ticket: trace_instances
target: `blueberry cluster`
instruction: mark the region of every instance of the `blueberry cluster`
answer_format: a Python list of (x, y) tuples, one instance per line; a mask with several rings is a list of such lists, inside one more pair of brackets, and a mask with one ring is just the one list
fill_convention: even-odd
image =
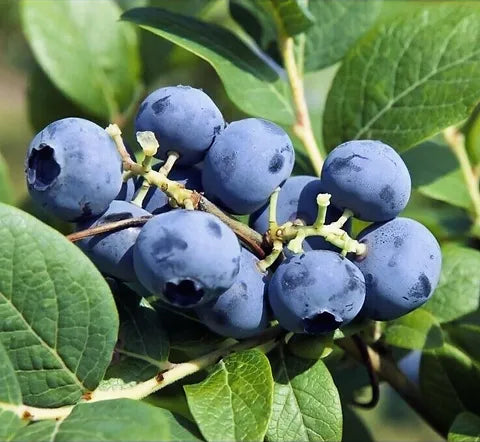
[[(274, 123), (258, 118), (249, 118), (227, 124), (214, 102), (201, 90), (183, 86), (160, 88), (146, 98), (140, 106), (135, 122), (137, 137), (144, 150), (144, 159), (137, 163), (114, 133), (81, 118), (68, 118), (51, 123), (34, 138), (28, 150), (26, 162), (27, 185), (34, 200), (57, 217), (75, 223), (79, 231), (121, 220), (153, 215), (144, 225), (88, 236), (77, 243), (102, 273), (126, 282), (140, 283), (145, 289), (175, 307), (193, 309), (204, 324), (221, 335), (237, 338), (252, 336), (268, 326), (270, 320), (275, 319), (287, 330), (300, 333), (322, 334), (347, 324), (356, 317), (384, 320), (396, 318), (423, 304), (431, 295), (438, 281), (441, 264), (440, 248), (432, 234), (418, 222), (397, 216), (407, 204), (410, 194), (410, 177), (405, 164), (392, 148), (377, 141), (352, 141), (337, 147), (327, 157), (321, 177), (305, 176), (290, 177), (294, 163), (294, 150), (288, 134)], [(209, 213), (195, 209), (195, 196), (202, 194), (230, 214), (248, 215), (251, 228), (262, 234), (268, 255), (260, 261), (225, 222)], [(350, 237), (352, 216), (373, 223), (359, 234), (357, 241)]]

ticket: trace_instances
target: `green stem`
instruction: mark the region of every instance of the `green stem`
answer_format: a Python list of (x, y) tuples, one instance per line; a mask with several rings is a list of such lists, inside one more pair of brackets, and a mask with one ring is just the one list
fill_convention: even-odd
[(297, 64), (295, 57), (295, 52), (294, 39), (286, 35), (280, 24), (277, 23), (279, 37), (279, 46), (289, 81), (296, 115), (296, 121), (293, 127), (293, 131), (303, 144), (306, 150), (316, 174), (320, 175), (323, 164), (323, 159), (314, 135), (305, 96), (304, 85), (302, 71)]
[(178, 159), (180, 155), (176, 152), (172, 151), (169, 151), (165, 162), (158, 171), (167, 177), (175, 163)]
[(474, 223), (476, 226), (480, 226), (480, 200), (479, 179), (473, 167), (470, 162), (466, 149), (464, 135), (454, 127), (449, 127), (444, 132), (444, 136), (452, 151), (456, 157), (459, 163), (468, 192), (471, 200), (474, 217)]
[(277, 210), (278, 200), (280, 189), (280, 187), (277, 187), (271, 195), (270, 197), (269, 206), (269, 230), (271, 231), (275, 230), (278, 225), (277, 222)]

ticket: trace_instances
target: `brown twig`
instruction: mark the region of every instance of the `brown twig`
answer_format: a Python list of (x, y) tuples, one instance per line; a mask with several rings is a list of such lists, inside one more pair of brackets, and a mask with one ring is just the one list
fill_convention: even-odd
[[(402, 373), (394, 362), (390, 359), (381, 355), (372, 348), (365, 344), (365, 348), (368, 353), (368, 357), (371, 364), (371, 368), (379, 378), (385, 381), (401, 396), (403, 400), (423, 418), (431, 427), (441, 435), (445, 437), (445, 431), (440, 427), (423, 402), (419, 389)], [(351, 356), (359, 362), (364, 364), (364, 358), (353, 339), (350, 337), (334, 341), (335, 343)]]
[(370, 401), (365, 403), (357, 401), (354, 401), (354, 405), (363, 408), (367, 409), (371, 409), (375, 407), (378, 403), (380, 398), (380, 394), (378, 377), (376, 373), (372, 364), (366, 343), (363, 340), (358, 334), (352, 335), (352, 339), (356, 345), (358, 350), (362, 357), (363, 363), (367, 370), (371, 386), (372, 394)]

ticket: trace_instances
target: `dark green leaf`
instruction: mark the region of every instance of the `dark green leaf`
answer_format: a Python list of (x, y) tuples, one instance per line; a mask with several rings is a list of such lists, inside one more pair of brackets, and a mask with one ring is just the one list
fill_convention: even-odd
[(480, 68), (480, 53), (477, 49), (480, 42), (480, 9), (475, 5), (434, 4), (426, 7), (417, 13), (396, 18), (380, 23), (360, 40), (348, 53), (334, 81), (327, 100), (323, 126), (326, 145), (330, 149), (344, 141), (354, 139), (380, 139), (402, 151), (432, 136), (446, 127), (464, 120), (480, 97), (480, 77), (476, 74)]
[(459, 324), (454, 323), (446, 327), (449, 337), (453, 344), (466, 353), (480, 364), (480, 325), (468, 324)]
[(448, 436), (448, 442), (480, 442), (480, 417), (472, 413), (465, 412), (459, 414), (455, 419), (449, 431)]
[(322, 361), (313, 362), (298, 358), (287, 353), (283, 354), (278, 351), (271, 358), (272, 368), (275, 384), (274, 390), (273, 409), (267, 432), (267, 440), (272, 441), (286, 441), (299, 440), (303, 441), (320, 440), (342, 440), (342, 411), (338, 391), (326, 366)]
[(376, 19), (382, 5), (382, 0), (344, 0), (340, 1), (324, 0), (314, 0), (309, 2), (309, 8), (317, 23), (306, 31), (305, 54), (305, 71), (311, 71), (318, 70), (331, 65), (341, 60), (347, 51), (358, 38), (369, 29)]
[(443, 258), (442, 271), (439, 283), (431, 299), (425, 304), (424, 308), (434, 315), (440, 323), (452, 321), (462, 316), (475, 311), (479, 308), (480, 288), (480, 252), (469, 248), (452, 245), (443, 248), (442, 254)]
[(125, 20), (131, 21), (195, 54), (210, 63), (217, 72), (223, 82), (228, 95), (237, 106), (246, 113), (269, 119), (281, 123), (290, 124), (293, 119), (293, 113), (287, 86), (276, 71), (249, 47), (231, 32), (221, 27), (192, 18), (156, 8), (139, 8), (128, 11), (121, 17)]
[(443, 346), (443, 334), (440, 325), (434, 316), (424, 309), (418, 309), (406, 315), (388, 323), (384, 333), (386, 342), (391, 345), (402, 348), (409, 349), (431, 349)]
[(461, 171), (455, 157), (448, 147), (444, 145), (432, 142), (425, 142), (405, 152), (402, 156), (409, 170), (412, 180), (412, 186), (425, 196), (459, 207), (466, 209), (471, 209), (471, 200)]
[(276, 44), (276, 39), (277, 33), (274, 21), (272, 15), (265, 6), (269, 3), (269, 0), (229, 0), (229, 7), (230, 13), (236, 22), (240, 24), (243, 28), (254, 40), (262, 49), (266, 49), (273, 44)]
[(60, 234), (22, 211), (0, 204), (0, 236), (2, 243), (0, 250), (0, 338), (13, 364), (22, 393), (24, 403), (44, 407), (51, 407), (75, 403), (85, 391), (92, 390), (98, 385), (110, 360), (117, 336), (118, 317), (111, 293), (104, 279), (84, 254)]
[(217, 364), (216, 369), (201, 383), (184, 387), (189, 407), (204, 437), (208, 440), (222, 440), (226, 441), (241, 440), (263, 440), (266, 432), (272, 406), (273, 384), (272, 374), (268, 360), (264, 354), (257, 350), (251, 350), (240, 353), (233, 354)]
[(37, 60), (54, 84), (70, 99), (88, 112), (105, 119), (112, 119), (127, 108), (134, 98), (138, 86), (140, 66), (136, 33), (130, 25), (118, 22), (121, 12), (120, 8), (111, 0), (99, 2), (58, 1), (52, 0), (45, 1), (23, 0), (21, 6), (23, 28)]
[[(28, 92), (28, 107), (30, 122), (34, 130), (38, 132), (53, 121), (64, 118), (73, 116), (92, 119), (92, 115), (87, 113), (82, 110), (66, 97), (52, 82), (39, 66), (35, 65), (30, 74)], [(97, 122), (103, 126), (106, 126), (107, 119)]]
[(309, 28), (315, 23), (315, 18), (308, 8), (307, 8), (305, 0), (270, 0), (273, 7), (278, 18), (288, 35), (293, 36), (306, 31)]
[(14, 440), (23, 441), (81, 441), (90, 440), (117, 441), (121, 440), (156, 441), (189, 441), (198, 440), (187, 428), (184, 419), (177, 416), (166, 410), (138, 401), (127, 399), (117, 399), (119, 400), (102, 401), (89, 404), (85, 403), (77, 405), (69, 416), (64, 421), (42, 422), (31, 425), (17, 433)]
[(442, 348), (423, 353), (420, 368), (420, 385), (425, 404), (428, 408), (432, 417), (436, 420), (439, 426), (447, 431), (457, 414), (466, 411), (480, 412), (480, 403), (478, 399), (480, 392), (480, 366), (458, 348), (446, 343)]
[(11, 187), (9, 175), (8, 168), (7, 164), (4, 159), (0, 153), (0, 202), (10, 204), (13, 200), (12, 195), (13, 197), (13, 190)]

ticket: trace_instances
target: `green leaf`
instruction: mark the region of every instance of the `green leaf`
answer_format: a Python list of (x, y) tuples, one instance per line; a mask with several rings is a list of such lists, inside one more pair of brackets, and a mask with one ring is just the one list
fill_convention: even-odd
[(448, 436), (448, 442), (480, 442), (480, 417), (472, 413), (465, 412), (459, 414), (455, 419), (449, 431)]
[(402, 157), (408, 167), (412, 180), (412, 187), (418, 189), (419, 192), (426, 196), (467, 210), (471, 208), (471, 200), (456, 158), (447, 146), (429, 141), (414, 147), (403, 154)]
[(28, 420), (23, 420), (17, 416), (14, 412), (5, 410), (0, 407), (0, 440), (6, 442), (4, 441), (9, 441), (13, 438), (15, 434), (28, 424)]
[(0, 250), (0, 342), (4, 345), (12, 363), (22, 392), (24, 403), (42, 407), (54, 407), (77, 402), (83, 393), (94, 389), (100, 381), (110, 360), (117, 336), (118, 320), (116, 309), (109, 287), (99, 272), (83, 253), (59, 233), (20, 210), (0, 204), (0, 236), (2, 245)]
[(277, 32), (272, 15), (265, 6), (270, 0), (229, 0), (229, 10), (232, 17), (253, 39), (262, 49), (266, 49), (276, 43)]
[[(92, 115), (83, 111), (64, 95), (52, 82), (39, 66), (35, 65), (30, 73), (28, 92), (28, 109), (30, 122), (34, 130), (38, 132), (40, 131), (53, 121), (68, 117), (74, 115), (81, 118), (92, 119)], [(106, 126), (107, 120), (97, 122), (102, 126)], [(48, 106), (44, 105), (48, 102)]]
[(4, 346), (0, 342), (0, 440), (9, 440), (13, 434), (27, 424), (28, 421), (20, 419), (15, 413), (4, 408), (5, 405), (18, 405), (22, 403), (22, 399), (21, 390), (12, 365)]
[(266, 432), (272, 406), (273, 382), (270, 366), (268, 360), (264, 354), (257, 350), (251, 350), (234, 354), (219, 362), (213, 372), (203, 381), (197, 384), (184, 387), (189, 407), (204, 437), (209, 441), (216, 440), (232, 441), (237, 440), (263, 440)]
[(289, 36), (293, 36), (306, 31), (309, 28), (315, 23), (315, 18), (306, 5), (306, 0), (270, 0), (271, 3), (283, 27)]
[(112, 119), (125, 110), (133, 100), (138, 86), (140, 71), (137, 36), (134, 30), (130, 25), (118, 22), (121, 12), (120, 8), (111, 0), (94, 3), (70, 0), (60, 2), (52, 0), (45, 1), (23, 0), (21, 4), (22, 23), (24, 32), (37, 60), (51, 80), (64, 94), (86, 111), (104, 119)]
[(313, 362), (298, 358), (287, 353), (283, 355), (278, 351), (271, 357), (272, 369), (275, 383), (272, 415), (269, 424), (266, 438), (271, 441), (286, 441), (299, 440), (303, 441), (322, 440), (342, 440), (342, 412), (340, 399), (337, 389), (327, 368), (322, 361)]
[(316, 20), (315, 24), (306, 31), (305, 54), (305, 71), (311, 71), (320, 70), (341, 60), (347, 51), (357, 39), (369, 29), (375, 21), (382, 6), (382, 0), (345, 0), (339, 1), (315, 0), (309, 2), (309, 8), (311, 13)]
[(184, 419), (177, 416), (168, 411), (139, 401), (127, 399), (117, 399), (119, 400), (102, 401), (88, 404), (84, 403), (77, 405), (65, 420), (54, 422), (42, 422), (28, 426), (16, 434), (14, 440), (23, 441), (80, 441), (91, 440), (116, 441), (134, 438), (137, 441), (188, 441), (199, 440), (186, 427), (186, 423)]
[(161, 323), (160, 317), (152, 307), (145, 305), (142, 301), (130, 288), (122, 284), (113, 288), (119, 309), (120, 321), (119, 342), (115, 350), (122, 359), (109, 368), (107, 373), (108, 377), (118, 377), (127, 382), (132, 381), (141, 381), (152, 377), (159, 371), (165, 369), (165, 363), (168, 359), (170, 349), (168, 336)]
[(470, 248), (451, 245), (443, 248), (442, 253), (443, 261), (442, 266), (442, 270), (439, 283), (432, 297), (423, 307), (434, 315), (440, 323), (451, 321), (473, 312), (479, 308), (480, 302), (480, 252)]
[(414, 14), (409, 14), (380, 23), (368, 33), (348, 52), (331, 88), (327, 101), (323, 126), (326, 146), (330, 149), (344, 141), (355, 139), (379, 139), (403, 151), (439, 132), (446, 127), (465, 120), (480, 97), (480, 77), (476, 74), (480, 68), (480, 52), (477, 48), (480, 42), (480, 9), (475, 5), (433, 4)]
[(474, 165), (480, 164), (480, 106), (477, 106), (467, 122), (464, 129), (465, 137), (465, 143), (466, 147), (469, 157)]
[(480, 325), (468, 324), (457, 324), (453, 323), (453, 324), (445, 326), (449, 337), (453, 344), (465, 352), (479, 363), (480, 363)]
[(457, 414), (466, 411), (480, 412), (480, 403), (478, 399), (480, 392), (480, 366), (467, 355), (459, 349), (450, 344), (445, 343), (442, 348), (424, 352), (422, 358), (420, 368), (420, 386), (425, 404), (431, 415), (437, 422), (439, 426), (447, 431), (449, 426)]
[(398, 347), (408, 349), (431, 349), (443, 346), (443, 334), (439, 323), (433, 315), (424, 309), (418, 309), (402, 317), (388, 323), (385, 332), (385, 339), (388, 344)]
[(7, 164), (4, 159), (0, 153), (0, 202), (6, 203), (8, 204), (12, 202), (13, 189), (11, 187)]
[(242, 110), (247, 113), (281, 123), (288, 124), (293, 121), (293, 112), (286, 82), (280, 78), (278, 73), (248, 46), (227, 29), (189, 17), (156, 8), (136, 8), (123, 14), (122, 19), (133, 22), (150, 31), (174, 43), (195, 54), (209, 63), (217, 72), (224, 84), (227, 93), (232, 101)]

